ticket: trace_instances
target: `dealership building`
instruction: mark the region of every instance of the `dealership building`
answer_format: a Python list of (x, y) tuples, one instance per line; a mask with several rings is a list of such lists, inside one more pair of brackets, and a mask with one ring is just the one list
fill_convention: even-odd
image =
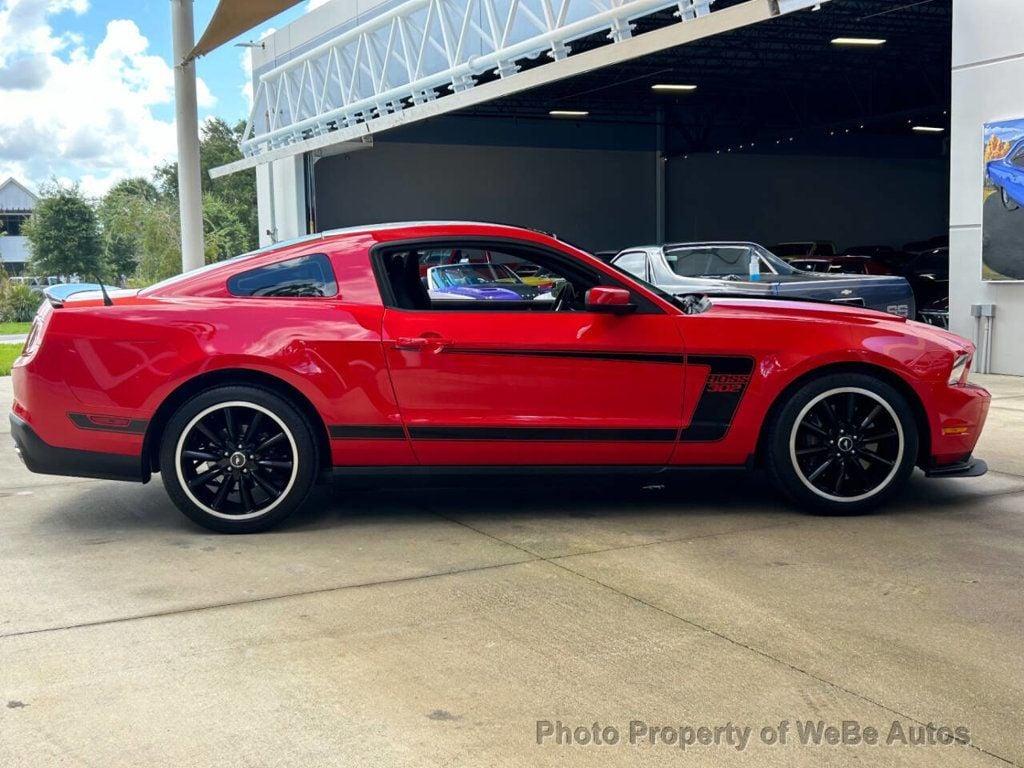
[(949, 246), (950, 327), (978, 342), (983, 370), (1024, 375), (1024, 205), (1016, 210), (1012, 180), (996, 186), (997, 162), (1011, 180), (1017, 136), (1024, 137), (1024, 3), (1014, 0), (638, 0), (621, 4), (573, 0), (331, 0), (267, 37), (252, 49), (254, 105), (241, 161), (216, 172), (256, 167), (261, 234), (264, 244), (343, 226), (400, 220), (463, 219), (505, 222), (543, 229), (590, 250), (617, 250), (643, 244), (718, 239), (762, 242), (823, 241), (842, 249), (872, 245), (914, 250)]

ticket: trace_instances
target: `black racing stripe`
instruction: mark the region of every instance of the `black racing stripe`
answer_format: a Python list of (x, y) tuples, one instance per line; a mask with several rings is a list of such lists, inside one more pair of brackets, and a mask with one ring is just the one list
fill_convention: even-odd
[(443, 353), (477, 355), (545, 357), (630, 362), (647, 362), (654, 363), (683, 364), (687, 361), (684, 354), (653, 353), (628, 351), (602, 351), (551, 349), (480, 348), (473, 347), (446, 346), (442, 348)]
[[(124, 417), (96, 414), (73, 413), (69, 412), (68, 415), (71, 421), (79, 428), (85, 430), (133, 434), (145, 434), (148, 424), (148, 420), (138, 419), (129, 419), (123, 423), (116, 423), (124, 421)], [(110, 423), (102, 423), (107, 419)]]
[(679, 432), (679, 442), (715, 442), (725, 437), (749, 383), (754, 365), (754, 358), (739, 356), (693, 355), (687, 358), (688, 365), (710, 367), (705, 385), (694, 411), (690, 424)]
[(403, 428), (398, 426), (354, 425), (331, 425), (328, 431), (331, 439), (405, 439), (405, 434)]
[(465, 427), (459, 426), (445, 427), (409, 427), (410, 436), (414, 439), (432, 440), (505, 441), (541, 441), (672, 442), (676, 440), (677, 430), (670, 428), (591, 428), (501, 427)]

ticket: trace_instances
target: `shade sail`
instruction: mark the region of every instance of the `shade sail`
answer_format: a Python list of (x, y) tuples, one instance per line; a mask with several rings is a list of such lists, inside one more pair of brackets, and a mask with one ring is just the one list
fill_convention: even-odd
[(303, 0), (220, 0), (218, 5), (210, 22), (198, 43), (188, 56), (188, 60), (204, 55), (267, 20), (302, 1)]

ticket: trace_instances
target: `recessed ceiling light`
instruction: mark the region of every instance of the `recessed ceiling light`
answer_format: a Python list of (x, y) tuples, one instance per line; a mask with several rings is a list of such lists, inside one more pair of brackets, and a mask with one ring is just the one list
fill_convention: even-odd
[(862, 46), (879, 46), (885, 43), (886, 39), (872, 38), (846, 37), (835, 37), (830, 42), (835, 45)]
[(561, 117), (585, 117), (589, 115), (589, 111), (577, 110), (552, 110), (548, 112), (550, 116)]
[(938, 133), (944, 132), (945, 129), (942, 127), (932, 126), (916, 125), (912, 127), (913, 131), (921, 132)]
[(650, 87), (655, 91), (676, 92), (689, 92), (697, 89), (697, 86), (692, 84), (672, 84), (662, 83), (660, 84), (655, 84)]

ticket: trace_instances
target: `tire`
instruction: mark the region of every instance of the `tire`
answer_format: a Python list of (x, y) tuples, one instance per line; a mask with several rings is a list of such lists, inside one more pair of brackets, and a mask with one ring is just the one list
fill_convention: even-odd
[(170, 418), (163, 433), (159, 460), (164, 486), (175, 505), (192, 520), (205, 528), (222, 533), (251, 533), (266, 530), (283, 520), (305, 501), (316, 479), (319, 464), (317, 443), (310, 422), (290, 401), (265, 388), (247, 385), (213, 387), (184, 403)]
[(1008, 194), (1004, 187), (1000, 187), (999, 192), (1002, 205), (1008, 211), (1012, 211), (1016, 210), (1020, 207)]
[(823, 514), (841, 515), (865, 512), (883, 503), (904, 486), (917, 461), (919, 437), (914, 415), (905, 397), (888, 383), (868, 374), (831, 374), (812, 380), (798, 389), (777, 413), (769, 427), (766, 444), (767, 468), (774, 483), (785, 495), (804, 508)]

